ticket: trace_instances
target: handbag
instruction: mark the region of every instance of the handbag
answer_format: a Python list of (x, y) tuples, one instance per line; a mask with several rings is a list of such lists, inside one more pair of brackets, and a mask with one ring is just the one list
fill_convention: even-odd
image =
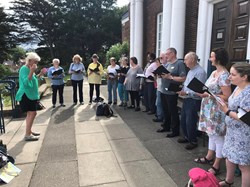
[(36, 110), (41, 110), (45, 109), (45, 106), (39, 101), (37, 101), (36, 106)]

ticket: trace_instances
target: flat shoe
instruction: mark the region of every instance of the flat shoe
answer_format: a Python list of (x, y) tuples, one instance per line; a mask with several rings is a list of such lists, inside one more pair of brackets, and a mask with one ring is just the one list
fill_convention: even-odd
[(24, 139), (26, 141), (38, 141), (39, 139), (39, 137), (37, 136), (32, 135), (28, 136), (25, 136)]
[(36, 132), (32, 132), (32, 135), (35, 136), (40, 136), (40, 133)]
[(209, 160), (205, 157), (198, 157), (198, 158), (194, 160), (194, 162), (204, 164), (211, 164), (209, 165), (213, 164), (213, 159)]
[(209, 170), (208, 168), (208, 172), (209, 172), (215, 175), (216, 176), (220, 174), (220, 168), (216, 169), (216, 168), (212, 166)]

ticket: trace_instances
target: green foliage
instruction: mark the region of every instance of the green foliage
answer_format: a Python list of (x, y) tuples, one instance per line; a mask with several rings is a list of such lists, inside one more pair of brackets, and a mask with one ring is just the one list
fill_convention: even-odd
[(0, 64), (0, 79), (1, 79), (7, 76), (11, 75), (11, 72), (7, 66)]
[(25, 56), (26, 52), (23, 48), (19, 47), (15, 47), (15, 48), (10, 49), (8, 55), (8, 59), (14, 61), (14, 62), (18, 62), (20, 58), (26, 57)]
[(114, 57), (116, 60), (118, 62), (122, 56), (128, 56), (129, 50), (129, 46), (128, 41), (127, 43), (126, 41), (121, 44), (122, 43), (118, 43), (116, 44), (111, 46), (109, 50), (107, 51), (106, 56), (106, 65), (110, 64), (109, 63), (109, 59), (112, 57)]
[(15, 0), (11, 9), (14, 13), (13, 15), (15, 22), (19, 27), (17, 33), (21, 41), (32, 41), (36, 40), (39, 42), (39, 46), (43, 46), (48, 51), (39, 51), (38, 54), (47, 62), (54, 58), (59, 58), (63, 64), (70, 64), (73, 54), (79, 54), (87, 59), (94, 53), (98, 54), (106, 51), (114, 43), (120, 42), (121, 38), (121, 17), (124, 12), (123, 10), (114, 6), (115, 0), (54, 0), (33, 0), (25, 1)]

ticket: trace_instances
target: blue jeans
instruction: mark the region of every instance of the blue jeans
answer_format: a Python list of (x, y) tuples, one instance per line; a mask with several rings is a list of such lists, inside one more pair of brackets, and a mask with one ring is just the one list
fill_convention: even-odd
[(121, 102), (128, 102), (128, 93), (126, 89), (124, 84), (119, 82), (118, 83), (118, 91)]
[(197, 100), (189, 98), (185, 98), (187, 99), (184, 99), (182, 108), (181, 113), (181, 124), (182, 130), (186, 139), (190, 142), (193, 143), (197, 143), (197, 129), (198, 113), (200, 110), (201, 100)]
[(155, 101), (156, 109), (156, 115), (158, 119), (163, 120), (164, 118), (162, 105), (161, 96), (161, 92), (157, 90), (156, 91), (156, 103)]
[(150, 112), (155, 113), (156, 111), (155, 100), (156, 102), (156, 90), (154, 86), (154, 82), (145, 82), (144, 93), (144, 104), (146, 108), (146, 111), (152, 111)]
[(114, 101), (115, 102), (117, 102), (117, 80), (115, 79), (110, 79), (107, 81), (108, 85), (108, 102), (112, 102), (112, 95), (113, 93)]

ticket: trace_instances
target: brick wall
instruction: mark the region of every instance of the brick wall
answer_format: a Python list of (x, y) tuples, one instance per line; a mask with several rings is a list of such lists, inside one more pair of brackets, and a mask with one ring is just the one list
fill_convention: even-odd
[(156, 51), (156, 44), (157, 20), (157, 15), (163, 11), (163, 0), (144, 0), (144, 42), (143, 40), (144, 52), (143, 56), (144, 61), (143, 63), (145, 66), (147, 57), (147, 52), (151, 52), (155, 53)]
[(128, 22), (124, 22), (126, 23), (122, 25), (122, 41), (128, 41), (129, 43), (130, 33), (130, 21), (126, 21)]
[(198, 14), (199, 0), (187, 0), (186, 5), (186, 15), (185, 32), (185, 37), (184, 54), (185, 54), (190, 51), (196, 51), (196, 42), (197, 30), (198, 18)]

